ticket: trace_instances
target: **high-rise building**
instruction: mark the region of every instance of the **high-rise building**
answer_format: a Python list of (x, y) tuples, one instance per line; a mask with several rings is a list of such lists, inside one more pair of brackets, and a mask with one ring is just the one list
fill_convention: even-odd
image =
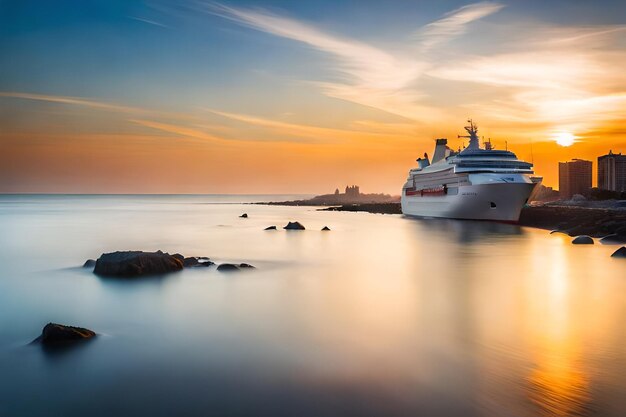
[(601, 189), (622, 192), (626, 192), (626, 155), (618, 154), (614, 154), (610, 150), (608, 154), (598, 157), (598, 173), (597, 186)]
[(579, 159), (574, 159), (569, 162), (559, 162), (559, 191), (562, 198), (570, 198), (575, 194), (582, 194), (587, 191), (592, 187), (592, 162)]

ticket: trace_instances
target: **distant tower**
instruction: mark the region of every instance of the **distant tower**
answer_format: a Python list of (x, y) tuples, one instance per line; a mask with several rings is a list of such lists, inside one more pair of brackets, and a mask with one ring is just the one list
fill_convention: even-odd
[(334, 194), (337, 195), (339, 194), (339, 190), (337, 187)]
[(592, 187), (592, 162), (578, 159), (574, 159), (569, 162), (559, 162), (559, 191), (562, 198), (570, 198), (575, 194), (582, 194), (587, 191)]
[(614, 154), (610, 150), (608, 154), (598, 157), (598, 166), (597, 171), (598, 175), (597, 180), (597, 186), (601, 189), (622, 192), (626, 191), (626, 155), (618, 154)]

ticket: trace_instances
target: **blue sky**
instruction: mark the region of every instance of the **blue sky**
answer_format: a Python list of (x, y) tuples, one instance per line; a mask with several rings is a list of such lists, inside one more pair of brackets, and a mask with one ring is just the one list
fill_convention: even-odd
[[(545, 145), (545, 158), (538, 160), (550, 178), (557, 154), (577, 150), (577, 155), (591, 155), (604, 141), (623, 142), (626, 91), (623, 64), (626, 53), (626, 1), (547, 1), (466, 2), (452, 1), (346, 1), (342, 2), (250, 1), (24, 1), (0, 1), (0, 120), (5, 132), (0, 139), (26, 155), (26, 142), (54, 134), (60, 146), (74, 135), (120, 135), (132, 140), (131, 135), (176, 138), (179, 143), (212, 137), (206, 144), (188, 145), (219, 151), (213, 140), (245, 141), (250, 152), (264, 152), (253, 147), (255, 142), (315, 143), (326, 144), (345, 134), (364, 135), (352, 152), (342, 144), (323, 152), (344, 154), (336, 163), (335, 175), (342, 176), (341, 166), (357, 166), (359, 157), (371, 167), (376, 151), (389, 169), (412, 145), (417, 156), (430, 149), (429, 141), (438, 136), (454, 137), (468, 115), (479, 119), (487, 134), (526, 147), (529, 138)], [(397, 179), (390, 172), (384, 182), (373, 181), (371, 186), (390, 189)], [(575, 147), (559, 151), (548, 146), (554, 142)], [(387, 135), (386, 146), (377, 144), (376, 135)], [(6, 174), (21, 181), (23, 172)], [(366, 177), (367, 164), (358, 171)]]

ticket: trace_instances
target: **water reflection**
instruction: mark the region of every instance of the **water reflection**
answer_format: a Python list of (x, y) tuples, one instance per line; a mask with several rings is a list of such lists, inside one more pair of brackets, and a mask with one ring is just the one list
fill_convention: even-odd
[[(535, 252), (536, 260), (543, 273), (530, 281), (528, 297), (528, 316), (532, 321), (527, 323), (527, 337), (532, 345), (532, 366), (526, 379), (529, 400), (536, 406), (538, 415), (543, 416), (590, 416), (593, 410), (590, 386), (590, 378), (585, 369), (583, 343), (580, 323), (578, 323), (574, 309), (584, 312), (586, 300), (580, 297), (581, 286), (572, 286), (572, 281), (577, 279), (577, 273), (584, 272), (572, 268), (571, 255), (563, 245), (555, 245), (547, 251)], [(592, 315), (597, 315), (599, 311), (589, 311)]]
[(440, 219), (422, 219), (406, 217), (407, 220), (419, 223), (419, 227), (429, 231), (447, 235), (455, 238), (460, 243), (472, 243), (487, 239), (508, 238), (512, 236), (519, 236), (524, 234), (523, 228), (512, 224), (483, 221), (460, 220)]
[[(626, 358), (623, 323), (626, 318), (624, 264), (610, 259), (611, 247), (571, 245), (569, 238), (507, 224), (442, 220), (421, 220), (361, 213), (318, 212), (311, 208), (197, 204), (198, 198), (130, 198), (54, 199), (51, 212), (43, 198), (23, 209), (13, 198), (9, 207), (0, 209), (0, 279), (0, 390), (10, 401), (0, 401), (0, 415), (47, 415), (82, 416), (88, 407), (91, 415), (296, 415), (300, 416), (391, 415), (521, 417), (587, 415), (623, 417)], [(67, 269), (101, 253), (121, 249), (163, 250), (211, 257), (217, 262), (250, 262), (258, 268), (244, 275), (223, 275), (212, 267), (134, 281), (99, 278), (83, 268)], [(34, 338), (48, 320), (80, 325), (110, 336), (58, 356), (36, 349), (7, 348)], [(269, 224), (283, 225), (297, 219), (308, 227), (304, 232), (262, 231)], [(243, 222), (238, 217), (244, 210), (251, 216)], [(327, 224), (333, 232), (319, 232)]]

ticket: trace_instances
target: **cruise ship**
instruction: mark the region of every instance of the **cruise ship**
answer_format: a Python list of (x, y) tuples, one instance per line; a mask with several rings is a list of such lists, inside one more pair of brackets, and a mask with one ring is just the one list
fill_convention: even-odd
[(447, 139), (437, 139), (432, 162), (425, 153), (423, 158), (417, 159), (418, 167), (410, 170), (407, 180), (402, 189), (401, 202), (403, 214), (411, 216), (504, 221), (517, 222), (522, 208), (527, 203), (536, 186), (541, 182), (541, 178), (533, 175), (532, 164), (518, 159), (515, 154), (507, 150), (499, 150), (493, 149), (490, 142), (486, 142), (484, 149), (480, 148), (477, 126), (469, 119), (469, 126), (464, 127), (468, 135), (458, 137), (470, 139), (468, 146), (460, 152), (455, 152), (447, 146)]

